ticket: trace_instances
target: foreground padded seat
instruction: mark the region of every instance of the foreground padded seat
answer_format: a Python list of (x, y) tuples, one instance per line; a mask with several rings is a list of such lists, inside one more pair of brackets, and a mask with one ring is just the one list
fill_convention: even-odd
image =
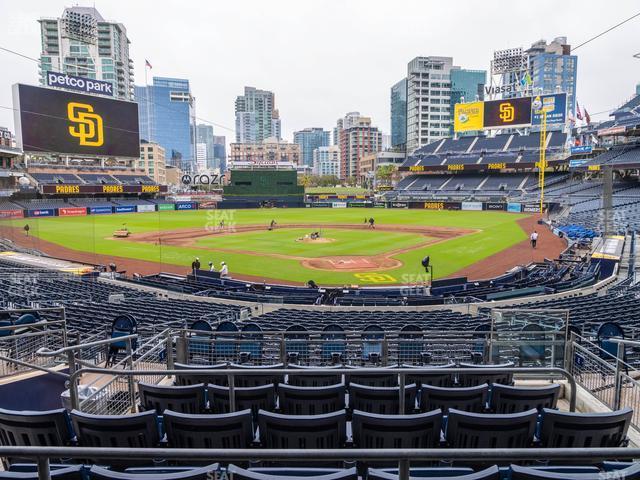
[(525, 412), (514, 414), (489, 414), (471, 413), (450, 409), (447, 424), (445, 436), (448, 446), (455, 448), (526, 448), (532, 445), (538, 417), (538, 411), (534, 409)]
[(383, 415), (373, 414), (355, 410), (352, 419), (353, 440), (356, 448), (378, 449), (383, 448), (434, 448), (439, 445), (442, 420), (442, 414), (440, 409), (425, 413), (405, 415)]
[[(235, 386), (244, 388), (267, 385), (276, 385), (284, 382), (284, 376), (272, 374), (268, 375), (260, 375), (256, 374), (254, 375), (242, 374), (244, 375), (235, 376), (234, 381)], [(254, 366), (234, 364), (233, 363), (229, 365), (229, 369), (236, 369), (249, 371), (258, 369), (262, 370), (275, 369), (284, 369), (284, 364), (283, 363), (261, 366), (263, 365)]]
[(561, 386), (557, 384), (541, 387), (517, 387), (498, 384), (493, 384), (491, 392), (491, 397), (490, 408), (492, 412), (501, 414), (506, 413), (516, 413), (525, 411), (535, 408), (541, 413), (544, 408), (556, 409)]
[[(455, 480), (498, 480), (501, 478), (499, 470), (497, 466), (492, 466), (481, 471), (475, 472), (469, 469), (459, 468), (444, 468), (422, 469), (410, 469), (410, 480), (421, 478), (431, 478), (434, 480), (440, 479)], [(387, 470), (369, 469), (367, 480), (399, 480), (398, 473), (391, 473)], [(417, 475), (419, 470), (420, 475)]]
[(359, 385), (375, 387), (394, 387), (398, 386), (398, 374), (394, 372), (392, 368), (379, 368), (380, 371), (375, 373), (357, 373), (358, 368), (354, 368), (354, 373), (349, 373), (345, 375), (345, 381), (347, 385), (354, 383)]
[(320, 387), (301, 387), (281, 384), (278, 386), (279, 402), (280, 409), (283, 414), (292, 415), (312, 415), (327, 414), (345, 409), (345, 385), (341, 383), (338, 384)]
[(632, 418), (633, 410), (629, 407), (614, 412), (594, 413), (561, 412), (549, 409), (543, 409), (540, 431), (541, 446), (547, 448), (562, 448), (617, 447), (625, 445), (627, 439), (626, 435)]
[(71, 443), (72, 435), (69, 429), (68, 415), (65, 408), (46, 411), (16, 411), (0, 409), (0, 444), (6, 446), (66, 446)]
[(461, 373), (458, 378), (458, 382), (461, 387), (468, 387), (480, 385), (489, 383), (491, 385), (496, 383), (506, 385), (513, 385), (513, 374), (509, 372), (499, 373), (491, 373), (491, 374), (483, 372), (483, 369), (512, 368), (514, 365), (511, 361), (503, 364), (491, 364), (479, 365), (464, 363), (459, 364), (461, 368), (473, 368), (479, 371), (476, 373)]
[(343, 448), (346, 442), (346, 413), (342, 411), (323, 415), (308, 415), (292, 416), (260, 411), (258, 415), (258, 421), (261, 443), (264, 448), (285, 449), (307, 448), (312, 449), (322, 449)]
[(108, 448), (145, 448), (156, 447), (159, 442), (159, 434), (157, 426), (157, 419), (155, 410), (129, 415), (95, 415), (73, 410), (70, 414), (74, 430), (77, 436), (79, 446), (87, 447)]
[(423, 385), (420, 395), (420, 410), (424, 412), (441, 409), (443, 413), (447, 413), (450, 409), (454, 409), (469, 412), (481, 413), (485, 411), (488, 398), (488, 384), (472, 387), (450, 388), (444, 388), (433, 386)]
[(614, 479), (635, 480), (640, 480), (640, 463), (634, 463), (629, 467), (624, 469), (607, 472), (581, 473), (571, 472), (555, 472), (543, 469), (539, 469), (515, 465), (511, 465), (511, 480), (538, 480), (542, 479), (565, 480), (604, 480), (608, 478)]
[[(188, 374), (184, 374), (180, 373), (175, 375), (175, 383), (182, 386), (189, 385), (205, 384), (228, 385), (228, 377), (224, 372), (220, 372), (220, 374), (216, 373)], [(175, 362), (174, 367), (175, 370), (222, 370), (227, 369), (227, 364), (204, 365), (186, 364)]]
[[(425, 372), (423, 373), (416, 373), (406, 374), (405, 380), (405, 384), (415, 383), (420, 388), (425, 385), (440, 387), (452, 387), (454, 383), (454, 375), (449, 373)], [(441, 365), (442, 366), (429, 366), (429, 369), (448, 368), (454, 368), (456, 364), (452, 363)], [(409, 366), (403, 365), (402, 368), (416, 368)]]
[[(234, 391), (236, 406), (236, 411), (250, 409), (255, 418), (259, 410), (274, 411), (276, 407), (276, 397), (274, 384), (270, 383), (266, 385), (247, 387), (235, 387)], [(209, 403), (209, 408), (216, 413), (230, 413), (230, 388), (225, 386), (208, 385), (207, 390), (207, 396)]]
[(166, 410), (170, 410), (190, 414), (202, 413), (205, 407), (205, 391), (204, 384), (199, 384), (184, 386), (164, 386), (139, 382), (138, 385), (140, 397), (140, 404), (141, 410), (154, 410), (159, 416)]
[[(358, 476), (355, 468), (341, 470), (317, 468), (318, 469), (308, 468), (293, 468), (287, 469), (283, 472), (282, 468), (278, 469), (256, 469), (246, 470), (234, 465), (229, 465), (228, 470), (234, 480), (336, 480), (357, 480)], [(270, 470), (274, 473), (266, 473)]]
[[(288, 365), (288, 369), (299, 370), (304, 370), (309, 372), (309, 374), (296, 374), (287, 376), (287, 384), (289, 385), (303, 387), (321, 387), (339, 384), (342, 382), (342, 374), (320, 374), (313, 371), (319, 367), (311, 367), (295, 365)], [(321, 367), (324, 368), (342, 368), (339, 366), (333, 366), (331, 367)]]
[(253, 440), (252, 414), (250, 408), (239, 412), (214, 415), (191, 415), (165, 410), (163, 420), (169, 446), (175, 448), (249, 448)]
[(216, 463), (204, 467), (188, 469), (181, 471), (169, 473), (142, 473), (118, 472), (110, 470), (97, 466), (92, 466), (90, 470), (90, 478), (93, 480), (210, 480), (216, 477), (216, 473), (219, 469), (219, 465)]
[[(400, 412), (399, 405), (399, 399), (400, 391), (399, 387), (375, 387), (360, 385), (352, 382), (349, 387), (349, 407), (353, 410), (358, 410), (371, 413), (382, 414), (397, 414)], [(405, 413), (412, 413), (415, 409), (415, 401), (417, 389), (415, 384), (405, 386), (405, 402), (404, 409)]]

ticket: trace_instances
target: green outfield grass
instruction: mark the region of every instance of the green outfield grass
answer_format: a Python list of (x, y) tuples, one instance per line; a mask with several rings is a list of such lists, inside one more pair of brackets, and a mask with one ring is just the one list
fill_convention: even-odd
[[(28, 223), (32, 229), (29, 234), (71, 249), (183, 266), (187, 269), (194, 257), (198, 256), (205, 265), (210, 260), (215, 262), (226, 261), (231, 272), (266, 278), (302, 282), (312, 279), (319, 283), (332, 284), (368, 283), (353, 272), (310, 270), (302, 266), (298, 259), (238, 253), (242, 251), (309, 257), (346, 255), (375, 255), (416, 245), (428, 239), (413, 233), (361, 230), (323, 229), (323, 236), (336, 239), (333, 243), (309, 245), (294, 241), (309, 231), (304, 229), (284, 228), (288, 224), (313, 224), (319, 229), (325, 224), (362, 224), (365, 217), (374, 216), (377, 225), (417, 225), (455, 227), (480, 230), (475, 233), (419, 248), (393, 256), (404, 264), (400, 267), (382, 272), (388, 276), (381, 283), (402, 283), (412, 281), (415, 275), (421, 274), (420, 260), (428, 253), (435, 268), (435, 278), (446, 277), (461, 269), (526, 239), (527, 235), (516, 222), (525, 215), (496, 212), (360, 209), (294, 209), (213, 211), (168, 211), (149, 213), (78, 217), (60, 217), (3, 221), (19, 229)], [(153, 232), (189, 228), (211, 228), (217, 226), (222, 218), (228, 226), (262, 224), (265, 230), (202, 238), (196, 242), (197, 248), (113, 240), (111, 234), (125, 224), (134, 233)], [(279, 228), (269, 233), (266, 228), (272, 219), (276, 220)]]

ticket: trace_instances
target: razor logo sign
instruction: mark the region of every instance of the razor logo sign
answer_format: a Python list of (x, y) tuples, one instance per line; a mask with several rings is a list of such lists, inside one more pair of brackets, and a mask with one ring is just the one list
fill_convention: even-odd
[(92, 105), (75, 102), (69, 102), (67, 106), (67, 113), (68, 119), (73, 123), (68, 128), (69, 134), (79, 139), (79, 145), (84, 146), (102, 146), (104, 143), (104, 135), (103, 120), (101, 116), (95, 113)]

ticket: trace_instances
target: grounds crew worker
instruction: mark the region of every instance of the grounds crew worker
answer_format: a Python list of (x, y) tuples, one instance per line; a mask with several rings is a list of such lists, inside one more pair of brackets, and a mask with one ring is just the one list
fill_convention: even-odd
[(228, 268), (225, 262), (223, 262), (225, 261), (221, 262), (220, 275), (221, 278), (229, 277)]

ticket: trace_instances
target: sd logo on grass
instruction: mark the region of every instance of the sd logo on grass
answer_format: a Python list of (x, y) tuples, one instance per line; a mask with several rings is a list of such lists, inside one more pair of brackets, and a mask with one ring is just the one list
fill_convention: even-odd
[(68, 119), (75, 124), (68, 127), (70, 135), (79, 139), (79, 145), (84, 146), (102, 146), (104, 143), (104, 137), (103, 120), (101, 116), (95, 113), (92, 105), (75, 102), (69, 102), (67, 106)]

